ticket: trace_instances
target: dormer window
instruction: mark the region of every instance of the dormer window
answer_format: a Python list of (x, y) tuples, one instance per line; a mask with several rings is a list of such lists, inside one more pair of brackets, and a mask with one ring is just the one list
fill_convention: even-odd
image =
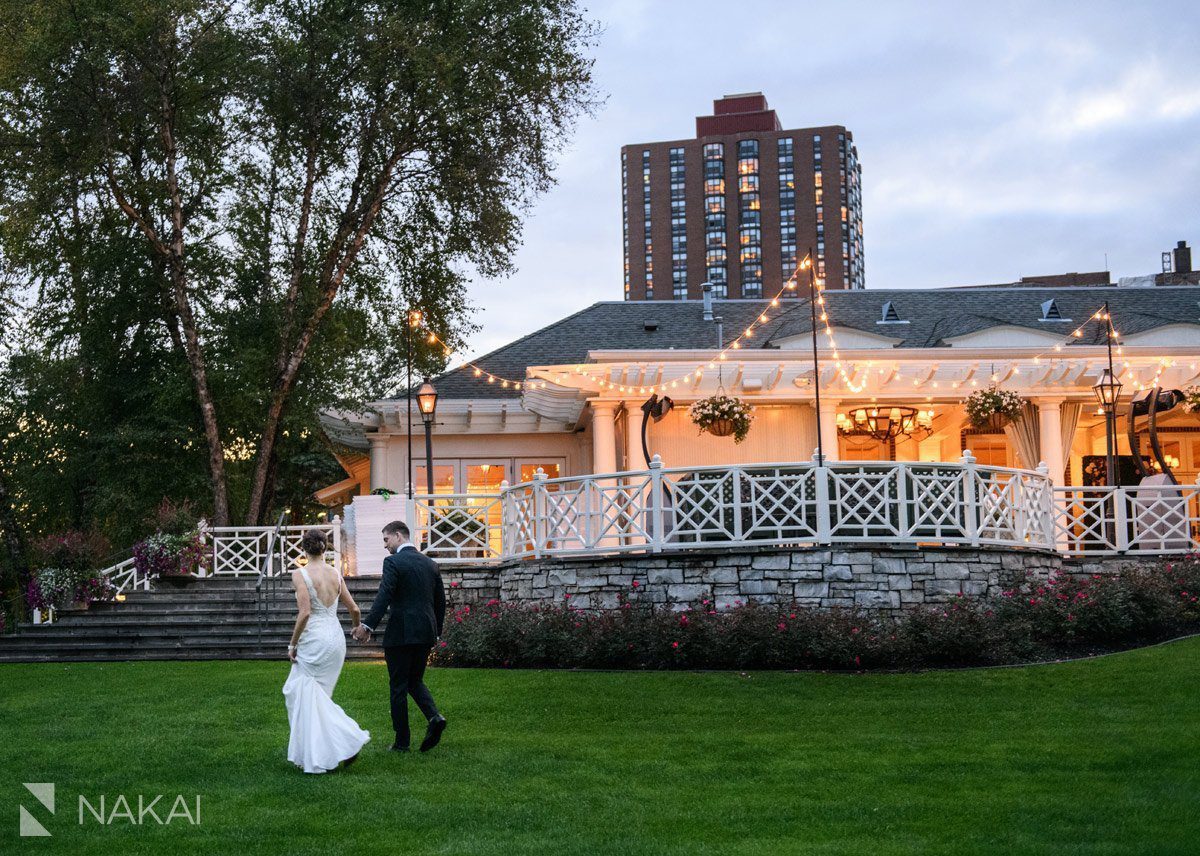
[(876, 322), (878, 324), (908, 324), (909, 320), (902, 320), (899, 315), (892, 301), (885, 301), (882, 307), (881, 319)]
[(1072, 319), (1063, 317), (1061, 311), (1057, 306), (1056, 299), (1051, 299), (1041, 303), (1042, 316), (1038, 321), (1045, 322), (1068, 322)]

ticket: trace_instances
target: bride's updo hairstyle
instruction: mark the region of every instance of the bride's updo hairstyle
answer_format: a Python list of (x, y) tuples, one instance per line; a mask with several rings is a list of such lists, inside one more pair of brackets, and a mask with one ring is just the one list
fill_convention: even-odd
[(306, 554), (310, 556), (319, 556), (324, 554), (327, 549), (327, 542), (326, 535), (322, 532), (318, 530), (309, 530), (302, 535), (301, 545)]

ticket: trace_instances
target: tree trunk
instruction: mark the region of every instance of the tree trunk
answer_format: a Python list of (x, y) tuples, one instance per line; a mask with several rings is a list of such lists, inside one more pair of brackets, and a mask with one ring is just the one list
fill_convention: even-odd
[[(293, 347), (289, 349), (287, 341), (282, 342), (279, 364), (284, 368), (276, 380), (253, 472), (250, 499), (246, 517), (247, 525), (257, 525), (265, 511), (264, 500), (267, 493), (270, 463), (275, 451), (282, 414), (293, 389), (304, 359), (350, 267), (354, 264), (366, 238), (380, 211), (402, 153), (396, 150), (381, 167), (361, 207), (354, 192), (342, 217), (342, 223), (325, 257), (321, 279), (321, 298)], [(361, 183), (361, 174), (356, 180), (356, 185)]]

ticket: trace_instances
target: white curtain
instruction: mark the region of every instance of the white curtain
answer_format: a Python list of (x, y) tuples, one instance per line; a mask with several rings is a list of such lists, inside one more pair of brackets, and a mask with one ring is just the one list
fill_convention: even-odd
[(1029, 469), (1035, 469), (1040, 462), (1039, 419), (1037, 407), (1030, 402), (1026, 402), (1021, 411), (1004, 429), (1010, 443), (1017, 454), (1019, 466)]
[(1080, 402), (1064, 402), (1060, 408), (1060, 413), (1064, 466), (1066, 470), (1070, 471), (1070, 461), (1072, 445), (1084, 405)]

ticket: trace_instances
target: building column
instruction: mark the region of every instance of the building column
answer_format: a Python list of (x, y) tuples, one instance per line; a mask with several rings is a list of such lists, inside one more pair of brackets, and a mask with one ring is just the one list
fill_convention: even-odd
[(625, 405), (626, 419), (625, 442), (625, 469), (629, 471), (642, 470), (648, 466), (643, 456), (641, 442), (641, 432), (646, 415), (638, 404), (631, 404), (628, 400)]
[(370, 465), (369, 485), (371, 490), (385, 488), (400, 493), (405, 490), (405, 486), (388, 484), (387, 464), (388, 460), (388, 442), (391, 435), (372, 433), (367, 435), (370, 447), (369, 453)]
[(615, 441), (615, 404), (611, 402), (592, 401), (592, 412), (593, 474), (616, 472), (617, 467)]
[(831, 461), (838, 460), (838, 446), (837, 415), (841, 404), (839, 400), (822, 397), (820, 411), (817, 416), (819, 421), (822, 445), (826, 460)]
[(1052, 482), (1056, 486), (1065, 486), (1064, 472), (1066, 461), (1062, 442), (1061, 411), (1062, 398), (1037, 398), (1036, 403), (1039, 413), (1039, 440), (1041, 461), (1046, 462)]

